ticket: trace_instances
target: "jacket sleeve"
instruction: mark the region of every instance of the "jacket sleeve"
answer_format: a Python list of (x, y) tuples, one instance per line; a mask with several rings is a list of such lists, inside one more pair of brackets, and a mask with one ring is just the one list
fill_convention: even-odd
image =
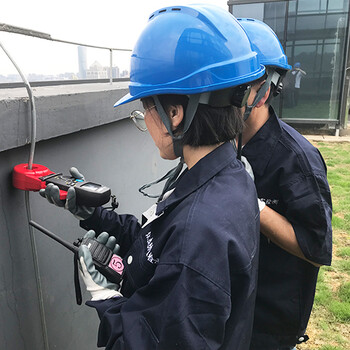
[(125, 253), (129, 250), (129, 248), (138, 235), (141, 227), (136, 217), (132, 215), (118, 215), (116, 212), (108, 210), (102, 207), (98, 207), (92, 216), (86, 220), (80, 221), (80, 226), (87, 230), (94, 230), (98, 236), (101, 232), (106, 232), (115, 237), (116, 237), (118, 243), (121, 247), (120, 255), (123, 257)]
[(224, 337), (225, 325), (230, 315), (231, 309), (231, 303), (229, 295), (200, 274), (181, 264), (159, 264), (156, 269), (156, 273), (147, 285), (136, 291), (129, 299), (125, 298), (86, 302), (90, 306), (96, 308), (101, 321), (98, 336), (98, 346), (104, 346), (108, 349), (149, 350), (156, 349), (220, 349)]
[(306, 258), (316, 263), (327, 265), (331, 265), (332, 249), (332, 227), (331, 223), (332, 217), (332, 207), (330, 191), (325, 174), (303, 174), (296, 178), (281, 190), (286, 207), (286, 217), (291, 223), (295, 232), (299, 245)]

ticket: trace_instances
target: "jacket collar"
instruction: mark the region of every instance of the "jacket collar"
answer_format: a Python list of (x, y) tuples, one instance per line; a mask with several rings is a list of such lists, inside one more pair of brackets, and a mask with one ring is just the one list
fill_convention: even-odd
[(269, 118), (266, 122), (258, 131), (248, 142), (243, 148), (242, 155), (246, 157), (251, 165), (256, 175), (262, 176), (271, 158), (273, 151), (277, 144), (281, 136), (282, 132), (282, 128), (280, 124), (277, 116), (273, 108), (270, 105), (269, 110)]
[(181, 175), (178, 180), (174, 191), (168, 198), (158, 203), (156, 215), (159, 215), (169, 207), (181, 201), (190, 194), (195, 191), (212, 178), (230, 163), (236, 163), (236, 167), (239, 164), (236, 158), (237, 156), (232, 144), (228, 142), (220, 146), (198, 161), (190, 170), (186, 169)]

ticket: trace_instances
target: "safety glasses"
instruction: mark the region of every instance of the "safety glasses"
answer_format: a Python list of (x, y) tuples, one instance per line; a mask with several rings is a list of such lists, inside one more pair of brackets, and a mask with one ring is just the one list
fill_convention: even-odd
[(154, 105), (150, 107), (145, 109), (144, 112), (144, 113), (138, 110), (133, 110), (135, 111), (131, 112), (130, 117), (133, 121), (138, 129), (143, 132), (147, 131), (147, 127), (145, 122), (144, 119), (144, 114), (157, 106)]
[(135, 110), (131, 112), (130, 117), (138, 129), (143, 132), (147, 131), (147, 127), (145, 122), (144, 119), (144, 113), (138, 110)]

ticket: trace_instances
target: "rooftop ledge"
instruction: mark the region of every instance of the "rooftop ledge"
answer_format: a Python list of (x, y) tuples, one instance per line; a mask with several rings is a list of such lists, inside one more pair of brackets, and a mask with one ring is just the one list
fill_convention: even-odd
[[(64, 135), (106, 124), (127, 118), (132, 110), (141, 108), (139, 102), (123, 105), (117, 108), (113, 107), (114, 103), (128, 92), (128, 82), (82, 84), (33, 87), (37, 116), (37, 141)], [(0, 152), (28, 144), (30, 137), (29, 131), (30, 127), (30, 111), (29, 98), (25, 87), (20, 88), (0, 89)]]

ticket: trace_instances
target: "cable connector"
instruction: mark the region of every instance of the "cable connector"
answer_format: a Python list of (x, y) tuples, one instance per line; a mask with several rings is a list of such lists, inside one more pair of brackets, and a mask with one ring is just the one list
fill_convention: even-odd
[(106, 209), (111, 209), (111, 211), (114, 211), (117, 207), (118, 209), (119, 204), (117, 200), (115, 195), (111, 195), (111, 207), (110, 207)]

